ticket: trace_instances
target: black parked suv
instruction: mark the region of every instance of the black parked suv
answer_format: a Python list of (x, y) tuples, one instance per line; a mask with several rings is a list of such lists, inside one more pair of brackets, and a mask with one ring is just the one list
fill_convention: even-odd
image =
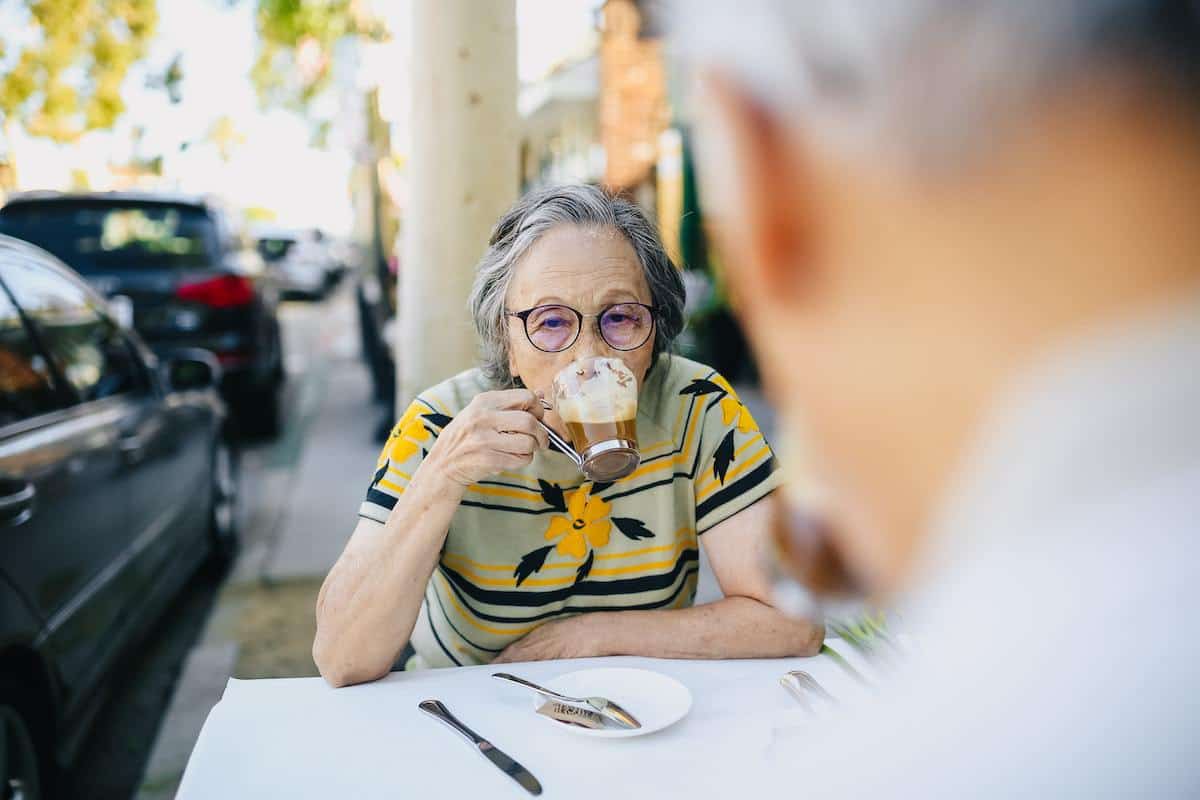
[(280, 426), (280, 397), (284, 373), (280, 332), (276, 312), (278, 294), (249, 238), (238, 234), (228, 214), (212, 200), (136, 192), (80, 193), (37, 192), (13, 195), (0, 211), (0, 232), (32, 242), (59, 257), (107, 297), (124, 296), (132, 306), (132, 323), (148, 344), (159, 354), (184, 346), (203, 348), (215, 353), (223, 370), (222, 392), (232, 408), (234, 424), (246, 432), (259, 435), (276, 435)]
[(107, 302), (52, 256), (26, 243), (0, 235), (0, 797), (44, 798), (56, 765), (69, 762), (87, 730), (108, 676), (203, 562), (227, 563), (236, 548), (236, 461), (222, 432), (225, 408), (214, 386), (220, 369), (210, 352), (188, 349), (161, 363), (133, 331), (122, 329), (109, 313)]

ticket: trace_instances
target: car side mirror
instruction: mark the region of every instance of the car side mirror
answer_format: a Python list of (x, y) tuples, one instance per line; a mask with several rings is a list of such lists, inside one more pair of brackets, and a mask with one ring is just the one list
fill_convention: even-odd
[(109, 310), (115, 320), (121, 329), (126, 330), (131, 330), (134, 326), (134, 306), (131, 298), (124, 295), (114, 295), (108, 299)]
[(164, 361), (162, 369), (166, 383), (171, 391), (194, 391), (215, 388), (219, 385), (221, 378), (221, 368), (215, 356), (208, 351), (199, 349), (188, 349), (171, 353)]

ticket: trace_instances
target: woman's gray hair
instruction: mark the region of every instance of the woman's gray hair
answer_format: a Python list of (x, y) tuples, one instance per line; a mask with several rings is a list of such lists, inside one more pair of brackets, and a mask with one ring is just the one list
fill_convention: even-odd
[(488, 248), (478, 265), (469, 305), (481, 343), (481, 367), (486, 377), (497, 387), (511, 386), (515, 381), (509, 367), (509, 344), (506, 311), (506, 295), (516, 264), (546, 232), (557, 226), (566, 224), (595, 229), (613, 229), (620, 232), (630, 243), (644, 272), (656, 312), (652, 365), (660, 353), (667, 352), (684, 326), (685, 289), (678, 269), (667, 254), (655, 226), (635, 204), (591, 185), (563, 185), (538, 189), (527, 193), (500, 219), (491, 235)]

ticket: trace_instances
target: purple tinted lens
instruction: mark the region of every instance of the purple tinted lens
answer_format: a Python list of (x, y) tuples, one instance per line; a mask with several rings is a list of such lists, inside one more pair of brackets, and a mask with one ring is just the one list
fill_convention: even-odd
[(649, 309), (639, 304), (621, 304), (608, 308), (600, 317), (600, 328), (604, 339), (615, 349), (635, 349), (648, 341), (652, 327), (652, 321)]
[(533, 310), (526, 320), (526, 329), (532, 343), (538, 348), (548, 351), (558, 351), (570, 346), (577, 334), (578, 318), (570, 309), (559, 306), (544, 306)]

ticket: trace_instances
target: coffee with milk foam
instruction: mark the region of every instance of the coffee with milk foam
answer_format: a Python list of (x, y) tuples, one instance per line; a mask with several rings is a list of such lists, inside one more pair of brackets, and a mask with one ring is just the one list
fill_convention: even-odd
[(632, 372), (619, 358), (597, 358), (584, 362), (575, 362), (563, 370), (555, 379), (556, 397), (555, 408), (563, 421), (591, 424), (631, 420), (636, 418), (638, 394), (637, 382)]

